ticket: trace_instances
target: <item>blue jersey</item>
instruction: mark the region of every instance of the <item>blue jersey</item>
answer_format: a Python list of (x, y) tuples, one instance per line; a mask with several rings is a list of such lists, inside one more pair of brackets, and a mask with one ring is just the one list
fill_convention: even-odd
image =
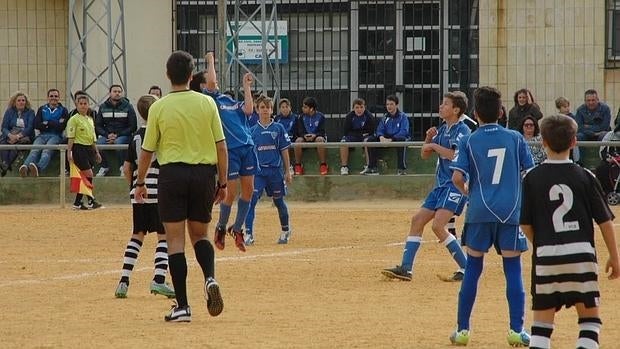
[[(458, 142), (465, 136), (469, 135), (471, 132), (469, 127), (463, 121), (459, 121), (449, 127), (446, 123), (445, 123), (439, 127), (437, 135), (433, 137), (432, 142), (446, 148), (451, 149), (456, 151), (458, 147)], [(453, 159), (443, 158), (439, 155), (436, 172), (436, 187), (444, 186), (452, 184), (452, 171), (450, 168)]]
[(449, 168), (464, 173), (469, 179), (469, 206), (466, 217), (466, 223), (501, 223), (519, 225), (521, 201), (521, 171), (535, 167), (529, 148), (522, 135), (518, 132), (501, 127), (497, 124), (485, 124), (469, 136), (464, 136), (459, 144), (455, 158)]
[(227, 148), (232, 149), (238, 148), (247, 145), (253, 145), (252, 139), (249, 130), (248, 119), (243, 110), (244, 102), (240, 102), (225, 94), (218, 92), (214, 92), (206, 91), (205, 93), (214, 99), (218, 108), (219, 113), (225, 135)]
[(282, 151), (289, 148), (291, 144), (290, 139), (286, 131), (282, 125), (275, 122), (271, 122), (266, 125), (262, 125), (260, 122), (251, 128), (251, 135), (254, 142), (260, 168), (282, 168)]
[(289, 137), (294, 137), (295, 135), (295, 124), (299, 115), (292, 113), (285, 117), (282, 114), (278, 114), (275, 118), (275, 122), (279, 123), (283, 125)]
[(252, 111), (254, 112), (249, 116), (248, 121), (248, 127), (250, 128), (257, 124), (259, 120), (259, 116), (257, 112), (256, 111)]

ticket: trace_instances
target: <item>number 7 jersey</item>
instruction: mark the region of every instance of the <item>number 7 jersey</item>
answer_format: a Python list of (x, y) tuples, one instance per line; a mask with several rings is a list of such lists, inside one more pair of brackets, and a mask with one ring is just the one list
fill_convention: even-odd
[(469, 205), (466, 216), (466, 223), (500, 223), (518, 225), (519, 221), (521, 202), (521, 172), (532, 168), (534, 164), (529, 148), (522, 135), (515, 131), (506, 129), (496, 124), (484, 124), (469, 136), (462, 139), (450, 168), (455, 171), (461, 171), (469, 181)]

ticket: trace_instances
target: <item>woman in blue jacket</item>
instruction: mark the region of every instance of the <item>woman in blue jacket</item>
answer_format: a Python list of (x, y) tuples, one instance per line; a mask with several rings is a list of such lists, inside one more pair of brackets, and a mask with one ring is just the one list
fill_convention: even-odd
[[(10, 98), (7, 110), (5, 111), (1, 126), (0, 144), (31, 144), (34, 137), (34, 121), (35, 115), (27, 95), (21, 92), (17, 92)], [(12, 149), (0, 151), (0, 174), (3, 178), (9, 170), (12, 170), (11, 166), (17, 157), (17, 150)]]

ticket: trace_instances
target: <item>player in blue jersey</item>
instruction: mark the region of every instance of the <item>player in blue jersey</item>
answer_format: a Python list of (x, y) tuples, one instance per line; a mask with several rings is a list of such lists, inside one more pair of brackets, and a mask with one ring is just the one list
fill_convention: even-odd
[[(320, 143), (328, 142), (325, 129), (325, 115), (317, 110), (317, 102), (315, 98), (311, 97), (305, 97), (302, 103), (302, 113), (298, 118), (296, 133), (297, 137), (295, 141), (297, 143), (311, 142)], [(325, 147), (319, 146), (316, 148), (320, 163), (319, 170), (320, 175), (328, 175), (329, 168), (326, 162), (327, 156), (327, 151)], [(294, 154), (295, 160), (294, 171), (295, 175), (303, 175), (304, 171), (302, 162), (303, 148), (299, 147), (294, 147)]]
[(466, 267), (458, 298), (458, 306), (457, 329), (449, 338), (454, 345), (466, 345), (470, 337), (470, 318), (476, 296), (478, 283), (483, 267), (484, 254), (493, 246), (502, 256), (503, 266), (506, 282), (506, 295), (509, 307), (510, 327), (508, 334), (508, 343), (513, 346), (528, 346), (530, 338), (523, 327), (525, 294), (523, 284), (520, 254), (528, 248), (526, 238), (519, 228), (519, 219), (521, 203), (521, 172), (532, 168), (534, 164), (529, 148), (522, 135), (516, 131), (505, 129), (497, 124), (502, 105), (500, 91), (491, 87), (480, 87), (474, 93), (475, 115), (480, 124), (478, 130), (461, 140), (454, 161), (450, 167), (453, 171), (452, 180), (462, 193), (469, 196), (469, 202), (462, 239), (462, 244), (467, 247), (468, 254)]
[(292, 233), (289, 224), (289, 213), (284, 198), (286, 194), (286, 183), (292, 182), (292, 174), (290, 170), (289, 148), (291, 144), (290, 139), (283, 125), (272, 120), (273, 102), (269, 97), (261, 96), (256, 102), (260, 118), (258, 124), (251, 128), (251, 132), (258, 158), (260, 170), (254, 177), (254, 193), (246, 221), (245, 244), (250, 245), (254, 243), (253, 227), (256, 205), (262, 194), (263, 190), (273, 199), (274, 206), (277, 208), (281, 226), (281, 232), (278, 244), (287, 244)]
[(437, 237), (446, 247), (460, 268), (465, 268), (466, 258), (455, 237), (447, 231), (446, 225), (454, 214), (460, 215), (468, 199), (452, 184), (452, 172), (449, 167), (461, 138), (470, 134), (469, 128), (459, 118), (467, 108), (467, 97), (461, 93), (446, 93), (439, 108), (439, 115), (446, 122), (438, 128), (432, 127), (427, 130), (424, 144), (421, 151), (421, 157), (426, 160), (434, 153), (438, 154), (438, 163), (436, 171), (436, 182), (433, 189), (426, 198), (420, 210), (413, 216), (409, 233), (406, 239), (401, 265), (383, 270), (382, 274), (389, 278), (411, 281), (413, 264), (422, 239), (422, 234), (427, 223), (433, 219), (432, 229)]
[[(213, 53), (209, 52), (205, 57), (207, 64), (206, 93), (214, 99), (217, 105), (225, 135), (228, 152), (228, 193), (226, 197), (220, 204), (220, 214), (215, 230), (214, 242), (217, 248), (221, 250), (225, 248), (225, 239), (226, 231), (234, 237), (237, 248), (245, 253), (244, 239), (242, 229), (249, 207), (254, 187), (254, 176), (257, 170), (257, 159), (252, 138), (249, 131), (248, 121), (254, 110), (251, 88), (253, 81), (251, 73), (246, 73), (243, 78), (244, 101), (240, 102), (227, 95), (218, 92), (217, 77), (215, 70)], [(240, 193), (237, 205), (237, 212), (234, 224), (226, 229), (229, 219), (233, 202), (238, 193), (239, 186)]]
[(291, 102), (285, 98), (281, 98), (279, 102), (279, 112), (276, 116), (274, 121), (283, 125), (290, 139), (296, 139), (296, 124), (298, 117), (298, 115), (292, 112), (291, 106)]

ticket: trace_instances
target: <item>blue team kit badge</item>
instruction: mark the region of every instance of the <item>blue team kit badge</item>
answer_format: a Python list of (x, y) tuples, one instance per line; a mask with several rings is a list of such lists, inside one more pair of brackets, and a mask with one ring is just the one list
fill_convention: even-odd
[(277, 139), (278, 133), (274, 131), (272, 132), (270, 132), (272, 139), (275, 139), (273, 140)]
[(448, 196), (448, 200), (452, 202), (457, 203), (459, 202), (462, 196), (460, 193), (450, 192)]

